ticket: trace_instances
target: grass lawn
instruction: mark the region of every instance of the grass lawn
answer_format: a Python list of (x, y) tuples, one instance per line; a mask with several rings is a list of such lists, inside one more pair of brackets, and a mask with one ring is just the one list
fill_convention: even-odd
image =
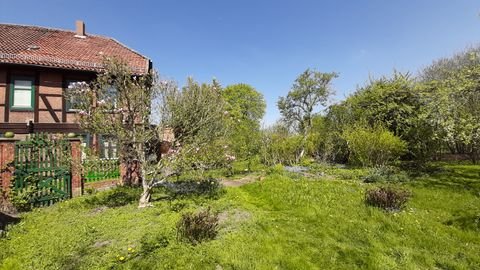
[[(313, 180), (286, 173), (271, 173), (261, 181), (238, 187), (227, 188), (225, 193), (217, 199), (200, 198), (166, 199), (160, 193), (155, 197), (154, 208), (136, 209), (136, 192), (120, 189), (74, 199), (46, 208), (23, 214), (23, 221), (9, 229), (8, 237), (0, 240), (0, 269), (357, 269), (480, 269), (480, 166), (462, 165), (445, 165), (442, 172), (395, 185), (410, 190), (413, 196), (403, 211), (392, 213), (368, 206), (363, 201), (365, 190), (379, 184), (367, 184), (349, 174), (349, 169), (328, 169), (328, 175)], [(220, 213), (220, 230), (216, 239), (195, 246), (177, 240), (175, 226), (182, 213), (208, 208)]]

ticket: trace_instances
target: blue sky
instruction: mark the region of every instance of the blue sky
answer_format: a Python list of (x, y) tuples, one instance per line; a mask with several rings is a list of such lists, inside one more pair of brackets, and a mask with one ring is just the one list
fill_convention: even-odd
[(73, 29), (75, 19), (85, 20), (87, 33), (101, 34), (113, 37), (152, 59), (155, 68), (163, 75), (177, 80), (181, 85), (189, 75), (200, 81), (208, 81), (215, 77), (224, 85), (242, 82), (250, 84), (263, 93), (267, 101), (266, 123), (270, 124), (280, 117), (276, 107), (277, 98), (287, 93), (297, 75), (308, 67), (327, 72), (335, 71), (341, 75), (334, 82), (335, 100), (340, 100), (366, 82), (370, 76), (389, 75), (393, 69), (415, 72), (440, 57), (448, 56), (480, 42), (480, 0), (419, 0), (387, 1), (381, 0), (281, 1), (241, 0), (141, 1), (104, 1), (24, 0), (20, 1), (0, 0), (0, 22), (45, 26), (57, 28)]

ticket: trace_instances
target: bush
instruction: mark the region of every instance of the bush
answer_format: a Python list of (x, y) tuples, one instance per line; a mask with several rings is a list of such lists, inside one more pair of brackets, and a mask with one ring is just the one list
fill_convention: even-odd
[(409, 199), (411, 195), (409, 191), (403, 190), (395, 189), (388, 187), (382, 187), (378, 188), (372, 189), (366, 192), (365, 199), (366, 204), (372, 206), (381, 208), (388, 211), (392, 211), (401, 210)]
[(210, 240), (215, 238), (218, 232), (218, 215), (210, 212), (210, 208), (196, 213), (189, 213), (183, 214), (181, 218), (177, 224), (177, 238), (185, 240), (195, 245), (206, 240)]
[(284, 131), (282, 132), (275, 130), (268, 130), (263, 132), (262, 143), (260, 149), (260, 160), (264, 165), (271, 166), (279, 163), (287, 165), (295, 164), (298, 160), (299, 155), (301, 151), (301, 146), (302, 136), (298, 135), (293, 135), (288, 133)]
[(368, 175), (364, 176), (363, 179), (365, 183), (390, 182), (403, 182), (408, 181), (409, 177), (408, 176), (405, 172), (399, 170), (398, 168), (390, 166), (378, 166), (380, 167), (375, 167), (369, 170), (369, 171)]
[(277, 165), (271, 166), (268, 170), (267, 169), (268, 173), (275, 174), (275, 173), (280, 174), (284, 172), (285, 170), (284, 166), (280, 164), (275, 164)]
[(349, 161), (352, 162), (361, 164), (363, 166), (383, 166), (399, 159), (407, 150), (407, 146), (405, 142), (386, 129), (380, 126), (373, 127), (375, 128), (363, 127), (356, 127), (345, 130), (343, 136), (347, 142), (348, 147), (350, 151)]

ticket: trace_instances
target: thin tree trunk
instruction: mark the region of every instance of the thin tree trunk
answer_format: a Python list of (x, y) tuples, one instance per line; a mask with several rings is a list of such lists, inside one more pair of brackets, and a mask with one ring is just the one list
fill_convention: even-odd
[(143, 208), (151, 206), (150, 200), (151, 198), (151, 188), (147, 185), (144, 184), (143, 192), (142, 193), (140, 197), (139, 202), (138, 208)]

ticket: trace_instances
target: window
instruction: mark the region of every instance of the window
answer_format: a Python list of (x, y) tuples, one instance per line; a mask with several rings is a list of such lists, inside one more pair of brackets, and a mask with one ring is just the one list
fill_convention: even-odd
[(100, 158), (111, 159), (115, 159), (118, 157), (117, 154), (117, 144), (115, 139), (107, 136), (99, 136), (100, 148), (99, 154)]
[(34, 110), (34, 79), (30, 77), (14, 77), (12, 81), (11, 91), (10, 98), (10, 109), (27, 110)]
[(66, 110), (72, 112), (77, 111), (80, 109), (79, 105), (81, 101), (77, 95), (73, 95), (69, 92), (72, 91), (73, 91), (75, 82), (76, 83), (78, 83), (78, 81), (67, 81), (67, 87), (66, 91), (67, 95), (66, 94), (65, 100)]
[(104, 100), (102, 101), (107, 102), (112, 109), (117, 109), (118, 95), (117, 89), (113, 86), (109, 86), (104, 92), (102, 96), (101, 95), (100, 100)]

